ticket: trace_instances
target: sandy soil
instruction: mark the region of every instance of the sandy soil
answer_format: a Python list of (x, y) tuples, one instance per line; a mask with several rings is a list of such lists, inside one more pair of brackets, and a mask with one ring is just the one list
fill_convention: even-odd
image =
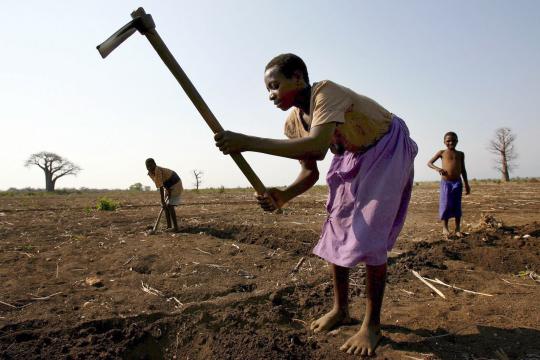
[[(159, 210), (157, 193), (101, 193), (0, 196), (0, 359), (354, 359), (338, 351), (339, 346), (358, 329), (358, 324), (342, 327), (330, 333), (312, 335), (308, 324), (329, 309), (333, 295), (327, 263), (310, 254), (325, 216), (325, 188), (316, 188), (287, 206), (283, 214), (265, 214), (256, 207), (249, 190), (186, 192), (184, 205), (178, 208), (181, 230), (177, 235), (161, 231), (149, 236), (144, 230), (155, 221)], [(469, 234), (463, 239), (442, 240), (440, 224), (437, 219), (438, 191), (436, 184), (421, 184), (415, 187), (408, 219), (391, 257), (382, 319), (384, 339), (377, 350), (377, 359), (540, 359), (539, 283), (526, 275), (531, 271), (540, 272), (540, 183), (473, 184), (473, 195), (464, 198), (464, 230)], [(360, 266), (352, 272), (351, 291), (352, 314), (357, 323), (362, 320), (364, 305), (364, 269)], [(423, 276), (491, 296), (479, 295), (437, 285), (447, 298), (441, 298), (411, 274), (413, 269)], [(101, 195), (120, 201), (121, 207), (113, 212), (97, 211), (94, 206)], [(302, 257), (307, 257), (296, 273), (291, 273)]]

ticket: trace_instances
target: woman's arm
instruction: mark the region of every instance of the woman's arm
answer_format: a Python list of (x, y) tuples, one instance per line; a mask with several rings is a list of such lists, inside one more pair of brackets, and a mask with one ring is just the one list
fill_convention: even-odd
[(269, 211), (276, 210), (270, 198), (271, 196), (275, 203), (278, 207), (282, 207), (286, 203), (295, 197), (303, 193), (313, 186), (317, 181), (319, 177), (319, 173), (316, 161), (314, 160), (300, 160), (301, 170), (295, 181), (284, 190), (273, 188), (268, 189), (267, 194), (263, 195), (257, 195), (256, 197), (260, 205), (264, 210)]
[(286, 195), (287, 201), (303, 193), (309, 189), (318, 181), (319, 177), (319, 173), (316, 160), (300, 160), (301, 170), (298, 176), (294, 182), (283, 191)]
[(336, 127), (336, 123), (327, 123), (312, 128), (308, 136), (303, 138), (291, 139), (274, 139), (262, 138), (226, 131), (220, 132), (215, 135), (216, 146), (225, 154), (237, 153), (245, 151), (251, 151), (264, 153), (276, 156), (284, 157), (301, 160), (309, 159), (312, 160), (323, 160), (331, 143), (334, 132)]

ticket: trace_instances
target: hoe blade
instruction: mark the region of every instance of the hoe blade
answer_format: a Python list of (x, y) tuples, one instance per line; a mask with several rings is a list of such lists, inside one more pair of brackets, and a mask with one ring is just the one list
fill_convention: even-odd
[(97, 46), (97, 49), (102, 57), (102, 58), (106, 58), (109, 54), (121, 44), (135, 32), (137, 31), (134, 25), (134, 20), (132, 20), (116, 32), (101, 44)]

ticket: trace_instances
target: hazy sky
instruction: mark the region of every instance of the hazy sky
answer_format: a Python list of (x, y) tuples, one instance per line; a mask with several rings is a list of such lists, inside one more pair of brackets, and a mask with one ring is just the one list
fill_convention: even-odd
[[(84, 168), (78, 176), (59, 180), (57, 187), (126, 188), (137, 181), (150, 186), (144, 164), (146, 157), (154, 157), (159, 164), (178, 171), (186, 187), (193, 187), (193, 168), (204, 171), (203, 186), (243, 187), (249, 185), (232, 160), (215, 149), (212, 133), (145, 38), (136, 33), (104, 61), (94, 47), (130, 20), (130, 12), (141, 5), (152, 14), (161, 36), (225, 128), (259, 136), (282, 138), (285, 113), (272, 106), (263, 83), (264, 65), (278, 53), (293, 52), (304, 58), (313, 81), (330, 79), (374, 99), (406, 121), (420, 149), (416, 163), (416, 180), (435, 180), (439, 176), (424, 165), (442, 144), (442, 135), (452, 129), (461, 137), (458, 147), (465, 151), (469, 178), (498, 177), (486, 145), (497, 127), (508, 126), (516, 133), (519, 167), (513, 176), (540, 176), (537, 142), (540, 131), (540, 1), (351, 1), (202, 1), (55, 1), (2, 1), (2, 30), (0, 34), (0, 189), (45, 186), (41, 169), (23, 167), (29, 154), (45, 150), (58, 153)], [(286, 185), (296, 178), (299, 167), (296, 161), (247, 152), (246, 157), (266, 185)], [(332, 154), (320, 166), (322, 184)]]

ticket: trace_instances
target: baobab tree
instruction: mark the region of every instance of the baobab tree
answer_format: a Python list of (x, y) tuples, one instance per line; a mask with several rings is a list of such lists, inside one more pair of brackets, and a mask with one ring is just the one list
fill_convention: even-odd
[(200, 170), (193, 170), (193, 173), (195, 180), (196, 181), (192, 184), (196, 187), (197, 192), (199, 188), (199, 187), (202, 182), (202, 178), (203, 172)]
[(77, 175), (81, 169), (80, 167), (68, 160), (54, 153), (42, 151), (38, 153), (32, 154), (25, 163), (26, 168), (33, 165), (37, 166), (43, 170), (45, 174), (46, 187), (46, 191), (53, 192), (55, 188), (56, 181), (60, 178), (67, 175)]
[(489, 151), (497, 156), (495, 160), (495, 167), (501, 174), (501, 179), (506, 182), (510, 180), (510, 171), (517, 167), (516, 160), (518, 156), (515, 149), (514, 144), (516, 137), (512, 132), (510, 128), (505, 127), (496, 129), (494, 139), (490, 141), (488, 148)]

